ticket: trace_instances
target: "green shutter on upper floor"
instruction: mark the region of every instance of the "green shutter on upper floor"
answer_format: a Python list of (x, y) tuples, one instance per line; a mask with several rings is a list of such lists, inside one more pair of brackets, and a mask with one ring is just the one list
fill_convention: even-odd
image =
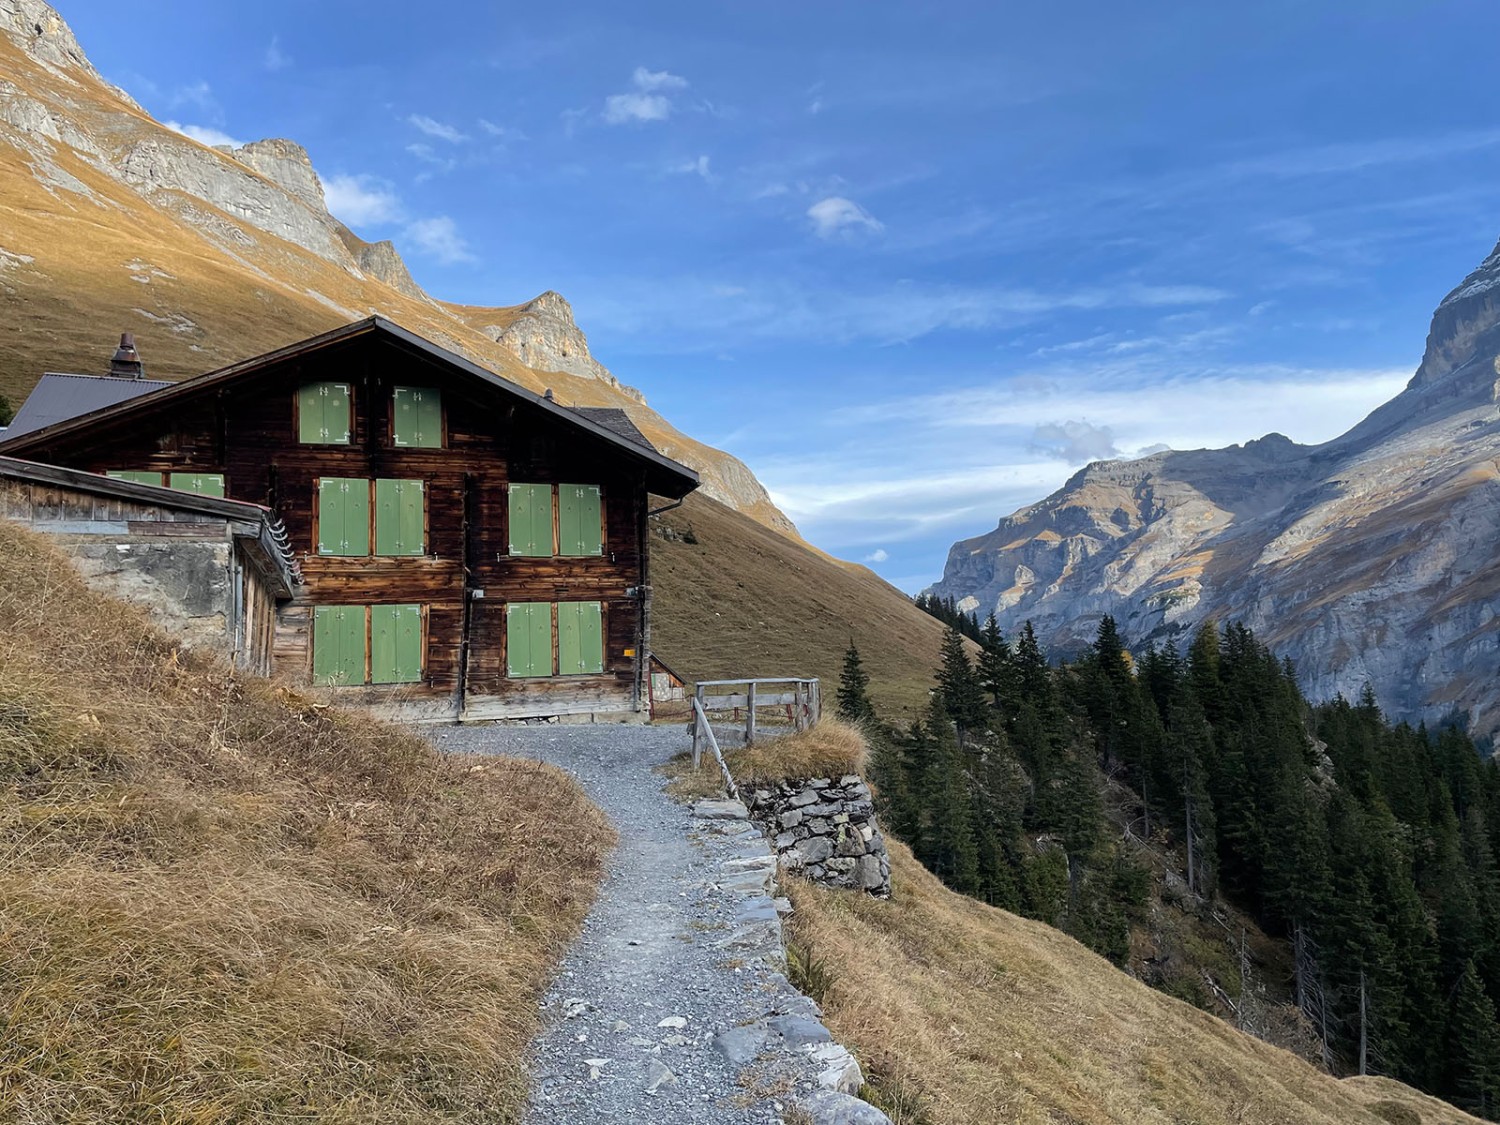
[(540, 557), (553, 555), (553, 522), (552, 489), (550, 485), (528, 484), (510, 484), (509, 489), (508, 522), (509, 526), (509, 550), (512, 555)]
[(377, 605), (371, 607), (371, 682), (379, 684), (419, 682), (422, 675), (422, 622), (420, 605)]
[(169, 486), (174, 489), (208, 496), (221, 497), (225, 496), (224, 476), (220, 474), (174, 472), (169, 475)]
[(427, 448), (439, 448), (442, 444), (442, 413), (440, 392), (434, 388), (398, 387), (394, 388), (393, 444), (398, 447)]
[(112, 470), (107, 472), (107, 477), (138, 483), (156, 485), (160, 486), (163, 482), (163, 474), (159, 472), (128, 470)]
[(364, 479), (326, 477), (319, 480), (318, 551), (320, 555), (345, 556), (365, 556), (369, 554), (370, 525), (369, 506), (370, 482)]
[(379, 479), (375, 482), (376, 509), (375, 518), (375, 553), (379, 555), (420, 556), (425, 552), (424, 482), (420, 480), (401, 480)]
[(568, 556), (601, 556), (602, 551), (601, 493), (598, 485), (560, 484), (558, 490), (559, 555)]
[(600, 674), (603, 669), (602, 607), (600, 602), (562, 602), (557, 604), (558, 624), (558, 675), (577, 675)]
[(366, 654), (366, 606), (318, 606), (314, 608), (313, 629), (313, 671), (315, 682), (335, 684), (363, 684), (365, 680)]
[(351, 427), (350, 389), (348, 384), (332, 382), (316, 382), (302, 385), (298, 391), (298, 430), (300, 442), (306, 444), (349, 444)]
[(551, 603), (509, 603), (506, 608), (506, 647), (507, 675), (512, 678), (531, 677), (545, 677), (553, 675), (552, 608)]

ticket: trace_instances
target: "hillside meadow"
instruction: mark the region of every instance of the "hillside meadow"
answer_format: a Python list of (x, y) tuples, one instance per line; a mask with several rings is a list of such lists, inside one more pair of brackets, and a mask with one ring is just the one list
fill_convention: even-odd
[(0, 520), (0, 1012), (0, 1118), (8, 1122), (508, 1122), (520, 1120), (528, 1095), (524, 1064), (547, 978), (590, 904), (613, 831), (568, 776), (536, 763), (439, 755), (413, 734), (335, 709), (273, 682), (238, 678), (220, 661), (182, 652), (138, 611), (89, 591), (49, 543)]

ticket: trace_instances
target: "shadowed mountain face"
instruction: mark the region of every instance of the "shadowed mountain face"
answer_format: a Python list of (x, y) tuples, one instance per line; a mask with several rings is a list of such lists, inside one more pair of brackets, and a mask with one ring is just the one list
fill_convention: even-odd
[(1242, 621), (1295, 664), (1311, 697), (1357, 694), (1367, 680), (1392, 715), (1434, 721), (1464, 710), (1478, 734), (1500, 732), (1500, 396), (1500, 251), (1499, 247), (1437, 307), (1422, 364), (1405, 390), (1340, 438), (1318, 446), (1300, 446), (1277, 434), (1227, 449), (1160, 453), (1132, 461), (1094, 462), (1054, 494), (1002, 520), (993, 532), (954, 544), (936, 592), (984, 615), (992, 609), (1008, 633), (1030, 618), (1043, 642), (1062, 653), (1091, 641), (1101, 615), (1113, 614), (1132, 643), (1177, 639), (1210, 618)]
[(565, 299), (551, 291), (518, 306), (479, 307), (442, 303), (422, 291), (390, 242), (363, 242), (328, 212), (322, 186), (303, 147), (283, 139), (258, 141), (239, 148), (211, 148), (163, 127), (93, 69), (66, 23), (43, 0), (0, 0), (0, 297), (6, 344), (0, 351), (0, 392), (18, 406), (44, 370), (98, 373), (120, 331), (135, 332), (152, 377), (171, 380), (197, 375), (377, 312), (535, 391), (551, 387), (567, 405), (622, 407), (661, 451), (701, 471), (704, 493), (787, 535), (796, 530), (744, 464), (677, 431), (594, 359)]

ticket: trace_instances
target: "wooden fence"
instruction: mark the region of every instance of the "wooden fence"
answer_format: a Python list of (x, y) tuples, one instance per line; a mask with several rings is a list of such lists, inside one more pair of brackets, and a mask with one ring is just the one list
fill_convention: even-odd
[(744, 742), (751, 745), (759, 735), (763, 710), (772, 708), (778, 719), (783, 713), (795, 731), (806, 730), (817, 722), (821, 715), (821, 685), (817, 678), (785, 677), (771, 678), (701, 681), (696, 684), (692, 701), (693, 765), (697, 768), (705, 745), (713, 751), (732, 794), (735, 790), (709, 719), (710, 713), (731, 713), (737, 721), (740, 711), (744, 713)]

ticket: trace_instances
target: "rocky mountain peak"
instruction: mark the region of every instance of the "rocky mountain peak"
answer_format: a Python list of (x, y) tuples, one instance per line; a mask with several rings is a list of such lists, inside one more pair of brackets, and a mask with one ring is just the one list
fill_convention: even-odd
[(274, 138), (255, 141), (238, 148), (229, 149), (229, 155), (273, 182), (318, 213), (327, 214), (327, 209), (322, 184), (313, 168), (311, 159), (305, 148), (290, 140)]
[(56, 10), (42, 0), (0, 0), (0, 30), (5, 33), (32, 58), (54, 71), (79, 71), (96, 80), (101, 80), (84, 53), (69, 27)]
[(1415, 388), (1434, 383), (1467, 364), (1478, 356), (1488, 356), (1500, 351), (1500, 243), (1489, 256), (1442, 300), (1433, 317), (1422, 363), (1409, 386)]
[(556, 371), (602, 381), (642, 403), (646, 400), (635, 389), (623, 385), (591, 355), (586, 336), (577, 326), (571, 306), (559, 293), (550, 290), (509, 311), (512, 315), (507, 323), (492, 323), (484, 325), (481, 330), (489, 337), (507, 348), (529, 367), (539, 371)]

